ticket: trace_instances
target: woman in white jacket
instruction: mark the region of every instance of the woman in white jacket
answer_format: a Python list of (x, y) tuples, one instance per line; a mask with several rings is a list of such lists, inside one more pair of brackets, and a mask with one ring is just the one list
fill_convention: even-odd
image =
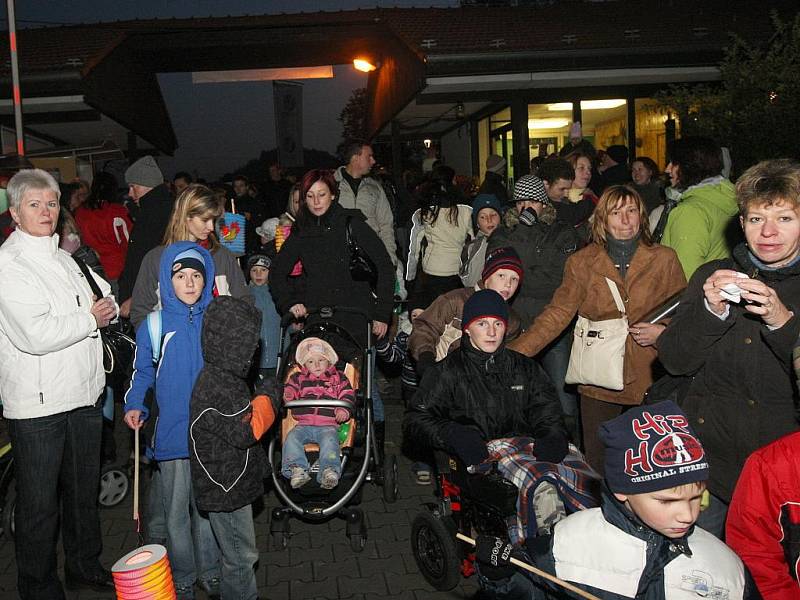
[(472, 210), (470, 206), (458, 203), (459, 194), (453, 185), (454, 170), (441, 164), (432, 173), (429, 181), (420, 186), (420, 208), (415, 211), (412, 217), (412, 229), (406, 276), (407, 281), (415, 280), (412, 294), (420, 306), (427, 306), (440, 295), (461, 286), (459, 271), (461, 264), (461, 253), (465, 243), (474, 237), (472, 225)]
[[(17, 495), (15, 518), (18, 589), (21, 598), (65, 598), (57, 573), (56, 542), (61, 520), (67, 586), (114, 587), (109, 573), (99, 563), (102, 541), (97, 507), (102, 417), (98, 401), (105, 384), (100, 329), (117, 316), (118, 308), (113, 297), (96, 299), (78, 266), (68, 253), (59, 249), (59, 236), (54, 233), (58, 220), (60, 191), (55, 179), (44, 170), (22, 170), (9, 181), (7, 191), (10, 213), (17, 227), (0, 249), (0, 393), (13, 447)], [(99, 288), (107, 295), (111, 286), (95, 275)]]

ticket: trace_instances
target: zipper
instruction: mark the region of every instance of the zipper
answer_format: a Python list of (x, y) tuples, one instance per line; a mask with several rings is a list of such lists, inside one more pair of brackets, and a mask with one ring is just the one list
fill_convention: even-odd
[(76, 294), (76, 301), (79, 308), (81, 306), (80, 299), (79, 295)]
[(189, 309), (189, 322), (192, 323), (193, 323), (193, 306), (190, 306)]

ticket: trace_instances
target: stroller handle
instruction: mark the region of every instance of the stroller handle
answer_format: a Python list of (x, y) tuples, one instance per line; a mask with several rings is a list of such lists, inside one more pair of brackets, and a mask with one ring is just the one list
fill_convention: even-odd
[(349, 410), (353, 410), (353, 403), (341, 400), (334, 400), (317, 399), (313, 400), (295, 400), (286, 402), (283, 406), (287, 409), (304, 408), (344, 408)]
[[(324, 319), (330, 319), (336, 313), (347, 313), (357, 315), (363, 317), (367, 323), (372, 323), (372, 317), (362, 309), (356, 307), (340, 306), (322, 306), (318, 307), (306, 307), (307, 316), (318, 315)], [(298, 320), (293, 313), (287, 312), (281, 319), (281, 327), (285, 327)]]

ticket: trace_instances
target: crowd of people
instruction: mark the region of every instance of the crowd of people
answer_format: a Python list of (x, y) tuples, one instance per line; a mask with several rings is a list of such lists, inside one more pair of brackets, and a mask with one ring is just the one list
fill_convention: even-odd
[[(470, 467), (493, 462), (501, 452), (513, 452), (526, 473), (549, 472), (560, 511), (550, 518), (521, 500), (507, 539), (479, 536), (476, 551), (480, 584), (497, 598), (541, 598), (553, 589), (510, 564), (515, 556), (602, 598), (679, 597), (679, 591), (722, 598), (788, 598), (798, 596), (798, 423), (796, 417), (800, 355), (800, 162), (782, 158), (753, 165), (731, 180), (724, 152), (712, 139), (685, 136), (670, 145), (665, 166), (616, 144), (600, 151), (576, 137), (557, 155), (533, 159), (529, 171), (509, 183), (505, 157), (489, 155), (482, 184), (473, 195), (444, 161), (426, 162), (431, 171), (393, 185), (369, 176), (376, 162), (369, 142), (353, 141), (336, 171), (313, 169), (290, 181), (275, 164), (262, 184), (238, 174), (228, 186), (203, 184), (182, 171), (167, 183), (154, 157), (140, 157), (124, 172), (128, 203), (111, 173), (96, 173), (90, 185), (61, 186), (44, 170), (21, 170), (7, 184), (12, 227), (0, 249), (0, 395), (14, 453), (17, 485), (16, 548), (19, 593), (24, 599), (65, 597), (56, 569), (56, 541), (61, 527), (67, 586), (108, 587), (112, 577), (98, 561), (102, 544), (96, 497), (102, 459), (116, 455), (102, 404), (117, 401), (134, 436), (146, 431), (147, 457), (156, 466), (147, 491), (145, 537), (167, 547), (178, 598), (193, 598), (195, 585), (220, 598), (257, 598), (254, 570), (258, 558), (251, 506), (264, 492), (265, 455), (260, 442), (278, 419), (283, 401), (338, 401), (332, 407), (304, 405), (283, 445), (281, 473), (291, 488), (335, 489), (340, 483), (339, 425), (353, 419), (357, 399), (341, 365), (359, 361), (359, 348), (375, 345), (365, 369), (400, 367), (405, 416), (401, 430), (417, 484), (431, 485), (438, 451)], [(103, 330), (121, 318), (136, 327), (136, 354), (130, 381), (118, 390), (104, 380)], [(287, 345), (279, 325), (291, 319), (293, 331), (324, 319), (323, 307), (348, 307), (336, 317), (350, 339), (306, 337), (291, 358), (297, 367), (284, 382), (276, 358)], [(220, 238), (220, 219), (233, 210), (244, 216), (244, 252), (233, 252)], [(373, 381), (374, 432), (382, 448), (387, 425), (379, 386)], [(603, 480), (591, 502), (576, 503), (569, 490)], [(309, 441), (321, 446), (316, 483), (302, 447)], [(104, 297), (94, 295), (78, 263), (88, 265)]]

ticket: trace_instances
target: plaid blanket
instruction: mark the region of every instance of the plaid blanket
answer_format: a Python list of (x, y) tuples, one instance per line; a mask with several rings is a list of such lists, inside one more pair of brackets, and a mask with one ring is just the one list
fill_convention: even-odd
[(537, 487), (544, 482), (552, 484), (565, 508), (567, 514), (599, 505), (599, 497), (593, 495), (599, 493), (599, 482), (601, 478), (584, 460), (582, 455), (575, 446), (570, 445), (568, 454), (562, 462), (557, 464), (537, 460), (534, 453), (534, 439), (527, 437), (493, 439), (487, 445), (490, 458), (483, 464), (490, 468), (492, 463), (497, 462), (499, 473), (518, 488), (517, 515), (509, 518), (507, 522), (509, 538), (514, 545), (521, 545), (526, 538), (536, 536), (538, 531), (537, 522), (548, 522), (552, 526), (556, 521), (549, 520), (547, 515), (537, 515), (535, 501)]

